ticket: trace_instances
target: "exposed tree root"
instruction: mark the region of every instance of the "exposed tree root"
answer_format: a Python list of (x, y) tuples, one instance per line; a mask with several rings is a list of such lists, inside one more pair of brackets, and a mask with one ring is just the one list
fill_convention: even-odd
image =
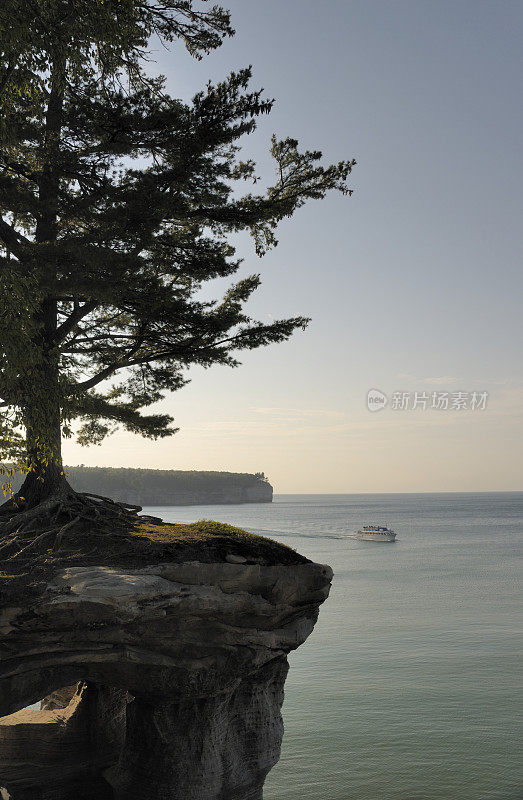
[(31, 563), (45, 560), (46, 555), (69, 550), (84, 550), (87, 542), (93, 543), (109, 536), (124, 537), (132, 531), (140, 520), (137, 515), (142, 506), (113, 501), (108, 498), (88, 493), (76, 493), (67, 485), (59, 493), (30, 508), (25, 508), (20, 498), (15, 497), (0, 507), (0, 560), (6, 569), (16, 572)]

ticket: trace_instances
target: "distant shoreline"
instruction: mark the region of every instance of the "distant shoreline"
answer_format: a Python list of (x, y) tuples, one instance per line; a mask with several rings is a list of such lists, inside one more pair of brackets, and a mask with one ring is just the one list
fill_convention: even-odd
[[(97, 467), (86, 467), (82, 465), (74, 467), (64, 466), (68, 481), (76, 491), (100, 495), (116, 500), (144, 506), (181, 506), (209, 504), (222, 504), (226, 505), (250, 503), (272, 503), (273, 488), (263, 473), (241, 473), (210, 471), (160, 470), (133, 468)], [(17, 491), (22, 483), (19, 476), (13, 483), (13, 491)]]

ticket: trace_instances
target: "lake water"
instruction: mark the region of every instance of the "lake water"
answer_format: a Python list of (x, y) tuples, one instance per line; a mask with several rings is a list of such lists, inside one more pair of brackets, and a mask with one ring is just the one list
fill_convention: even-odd
[[(517, 714), (522, 707), (522, 622), (520, 608), (521, 536), (523, 529), (523, 493), (484, 493), (480, 494), (276, 495), (272, 504), (146, 508), (144, 512), (161, 515), (166, 521), (193, 521), (204, 518), (229, 522), (288, 544), (315, 561), (332, 565), (335, 573), (331, 595), (321, 609), (319, 621), (309, 640), (290, 656), (291, 668), (287, 682), (284, 709), (285, 733), (281, 760), (267, 778), (264, 800), (523, 800), (522, 733)], [(387, 523), (398, 533), (396, 544), (361, 542), (348, 537), (362, 524)]]

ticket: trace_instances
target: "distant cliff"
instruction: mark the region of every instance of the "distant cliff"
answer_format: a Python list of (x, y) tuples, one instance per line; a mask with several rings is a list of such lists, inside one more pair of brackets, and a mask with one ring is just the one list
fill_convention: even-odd
[(142, 505), (186, 505), (254, 503), (272, 502), (273, 488), (262, 473), (255, 474), (205, 471), (187, 471), (93, 467), (66, 467), (70, 484), (78, 491), (89, 492), (106, 496), (116, 500), (121, 500)]

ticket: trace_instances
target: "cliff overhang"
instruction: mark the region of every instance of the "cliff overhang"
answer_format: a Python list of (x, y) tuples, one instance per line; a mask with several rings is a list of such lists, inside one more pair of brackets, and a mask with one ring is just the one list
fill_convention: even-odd
[[(142, 530), (125, 538), (113, 537), (90, 553), (86, 549), (50, 555), (34, 565), (35, 574), (4, 575), (0, 628), (0, 783), (13, 799), (63, 800), (70, 797), (139, 797), (145, 800), (258, 800), (266, 774), (279, 757), (283, 729), (280, 711), (289, 652), (302, 644), (314, 628), (320, 604), (327, 598), (333, 572), (270, 540), (218, 529), (207, 534), (144, 522)], [(46, 697), (43, 711), (19, 710)]]

